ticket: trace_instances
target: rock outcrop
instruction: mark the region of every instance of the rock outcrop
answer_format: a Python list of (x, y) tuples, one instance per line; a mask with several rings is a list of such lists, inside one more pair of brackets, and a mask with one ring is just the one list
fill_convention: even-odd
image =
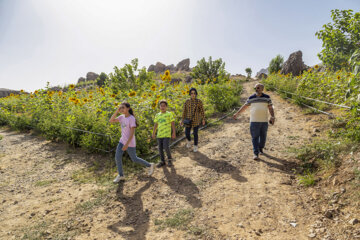
[(281, 72), (281, 74), (285, 74), (284, 75), (291, 73), (294, 76), (298, 76), (302, 74), (303, 71), (307, 69), (307, 67), (304, 63), (302, 59), (302, 53), (299, 49), (299, 51), (292, 53), (291, 53), (289, 57), (283, 65)]
[(0, 98), (6, 97), (10, 95), (11, 93), (15, 94), (19, 94), (21, 92), (19, 91), (13, 90), (2, 88), (0, 88)]
[(78, 83), (84, 82), (87, 80), (85, 79), (87, 78), (81, 77), (79, 78), (77, 83), (80, 84)]
[(86, 81), (90, 81), (98, 79), (96, 78), (99, 77), (99, 75), (93, 72), (88, 72), (86, 76)]
[(150, 65), (147, 70), (148, 72), (152, 71), (156, 73), (162, 73), (167, 70), (168, 70), (171, 72), (180, 71), (184, 71), (188, 72), (191, 71), (190, 64), (190, 60), (191, 59), (187, 58), (178, 63), (175, 68), (174, 64), (166, 65), (160, 62), (157, 62), (155, 65), (153, 64)]
[(190, 71), (190, 59), (188, 58), (185, 59), (179, 62), (176, 66), (176, 71)]

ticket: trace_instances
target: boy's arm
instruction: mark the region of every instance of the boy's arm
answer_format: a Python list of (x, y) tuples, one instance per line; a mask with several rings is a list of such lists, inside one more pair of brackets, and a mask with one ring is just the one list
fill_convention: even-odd
[(152, 138), (155, 139), (156, 135), (155, 136), (158, 125), (158, 123), (155, 123), (154, 126), (153, 131)]
[(175, 139), (176, 138), (176, 134), (175, 121), (173, 121), (171, 122), (172, 130), (172, 138)]

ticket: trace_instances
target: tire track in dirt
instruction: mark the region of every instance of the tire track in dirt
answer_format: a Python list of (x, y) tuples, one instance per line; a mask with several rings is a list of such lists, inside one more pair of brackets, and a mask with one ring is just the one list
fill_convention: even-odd
[[(269, 127), (266, 155), (258, 161), (252, 160), (252, 149), (249, 128), (249, 113), (245, 112), (238, 121), (227, 118), (224, 123), (200, 132), (199, 153), (188, 152), (183, 142), (172, 151), (175, 158), (174, 167), (157, 169), (152, 178), (139, 173), (120, 185), (110, 187), (92, 182), (79, 183), (74, 181), (74, 172), (88, 168), (87, 162), (103, 162), (108, 161), (106, 157), (86, 154), (79, 150), (69, 152), (65, 145), (53, 143), (32, 135), (0, 130), (5, 139), (1, 140), (0, 177), (0, 189), (2, 205), (0, 209), (0, 239), (6, 239), (23, 234), (20, 230), (44, 221), (48, 224), (43, 237), (65, 236), (71, 239), (239, 239), (307, 239), (309, 224), (314, 222), (317, 210), (316, 205), (308, 203), (303, 191), (295, 182), (292, 169), (296, 166), (296, 162), (286, 150), (312, 140), (314, 126), (321, 129), (321, 116), (308, 116), (303, 114), (299, 107), (289, 104), (278, 96), (270, 93), (274, 104), (277, 121), (274, 126)], [(161, 223), (172, 217), (181, 210), (189, 210), (190, 224), (175, 228), (167, 227)], [(100, 203), (79, 214), (77, 210), (84, 203), (97, 203), (95, 192), (101, 190), (106, 192)], [(252, 91), (254, 82), (244, 83), (243, 101)], [(297, 223), (296, 227), (291, 226), (292, 221)]]

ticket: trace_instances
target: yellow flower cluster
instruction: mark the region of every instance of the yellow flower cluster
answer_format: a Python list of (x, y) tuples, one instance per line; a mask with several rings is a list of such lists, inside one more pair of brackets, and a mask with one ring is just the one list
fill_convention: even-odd
[(161, 79), (165, 82), (170, 82), (171, 80), (171, 75), (169, 70), (166, 70), (164, 75), (160, 75)]

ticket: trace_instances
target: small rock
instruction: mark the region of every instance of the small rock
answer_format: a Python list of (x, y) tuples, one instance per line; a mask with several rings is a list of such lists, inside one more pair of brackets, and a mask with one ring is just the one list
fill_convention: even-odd
[(293, 222), (291, 222), (290, 225), (294, 227), (298, 226), (297, 225), (297, 223)]
[(319, 132), (320, 132), (320, 130), (316, 128), (314, 128), (313, 131), (314, 133)]
[(244, 228), (244, 227), (242, 223), (239, 223), (238, 222), (237, 227)]
[(307, 236), (310, 238), (315, 238), (316, 236), (316, 234), (315, 233), (311, 233)]
[(351, 219), (349, 222), (349, 224), (354, 225), (360, 222), (359, 221), (359, 220), (355, 218)]
[(332, 219), (333, 217), (333, 211), (331, 210), (327, 210), (324, 215), (326, 218)]
[(334, 176), (333, 182), (333, 186), (335, 186), (339, 184), (339, 182), (337, 178), (335, 177)]

